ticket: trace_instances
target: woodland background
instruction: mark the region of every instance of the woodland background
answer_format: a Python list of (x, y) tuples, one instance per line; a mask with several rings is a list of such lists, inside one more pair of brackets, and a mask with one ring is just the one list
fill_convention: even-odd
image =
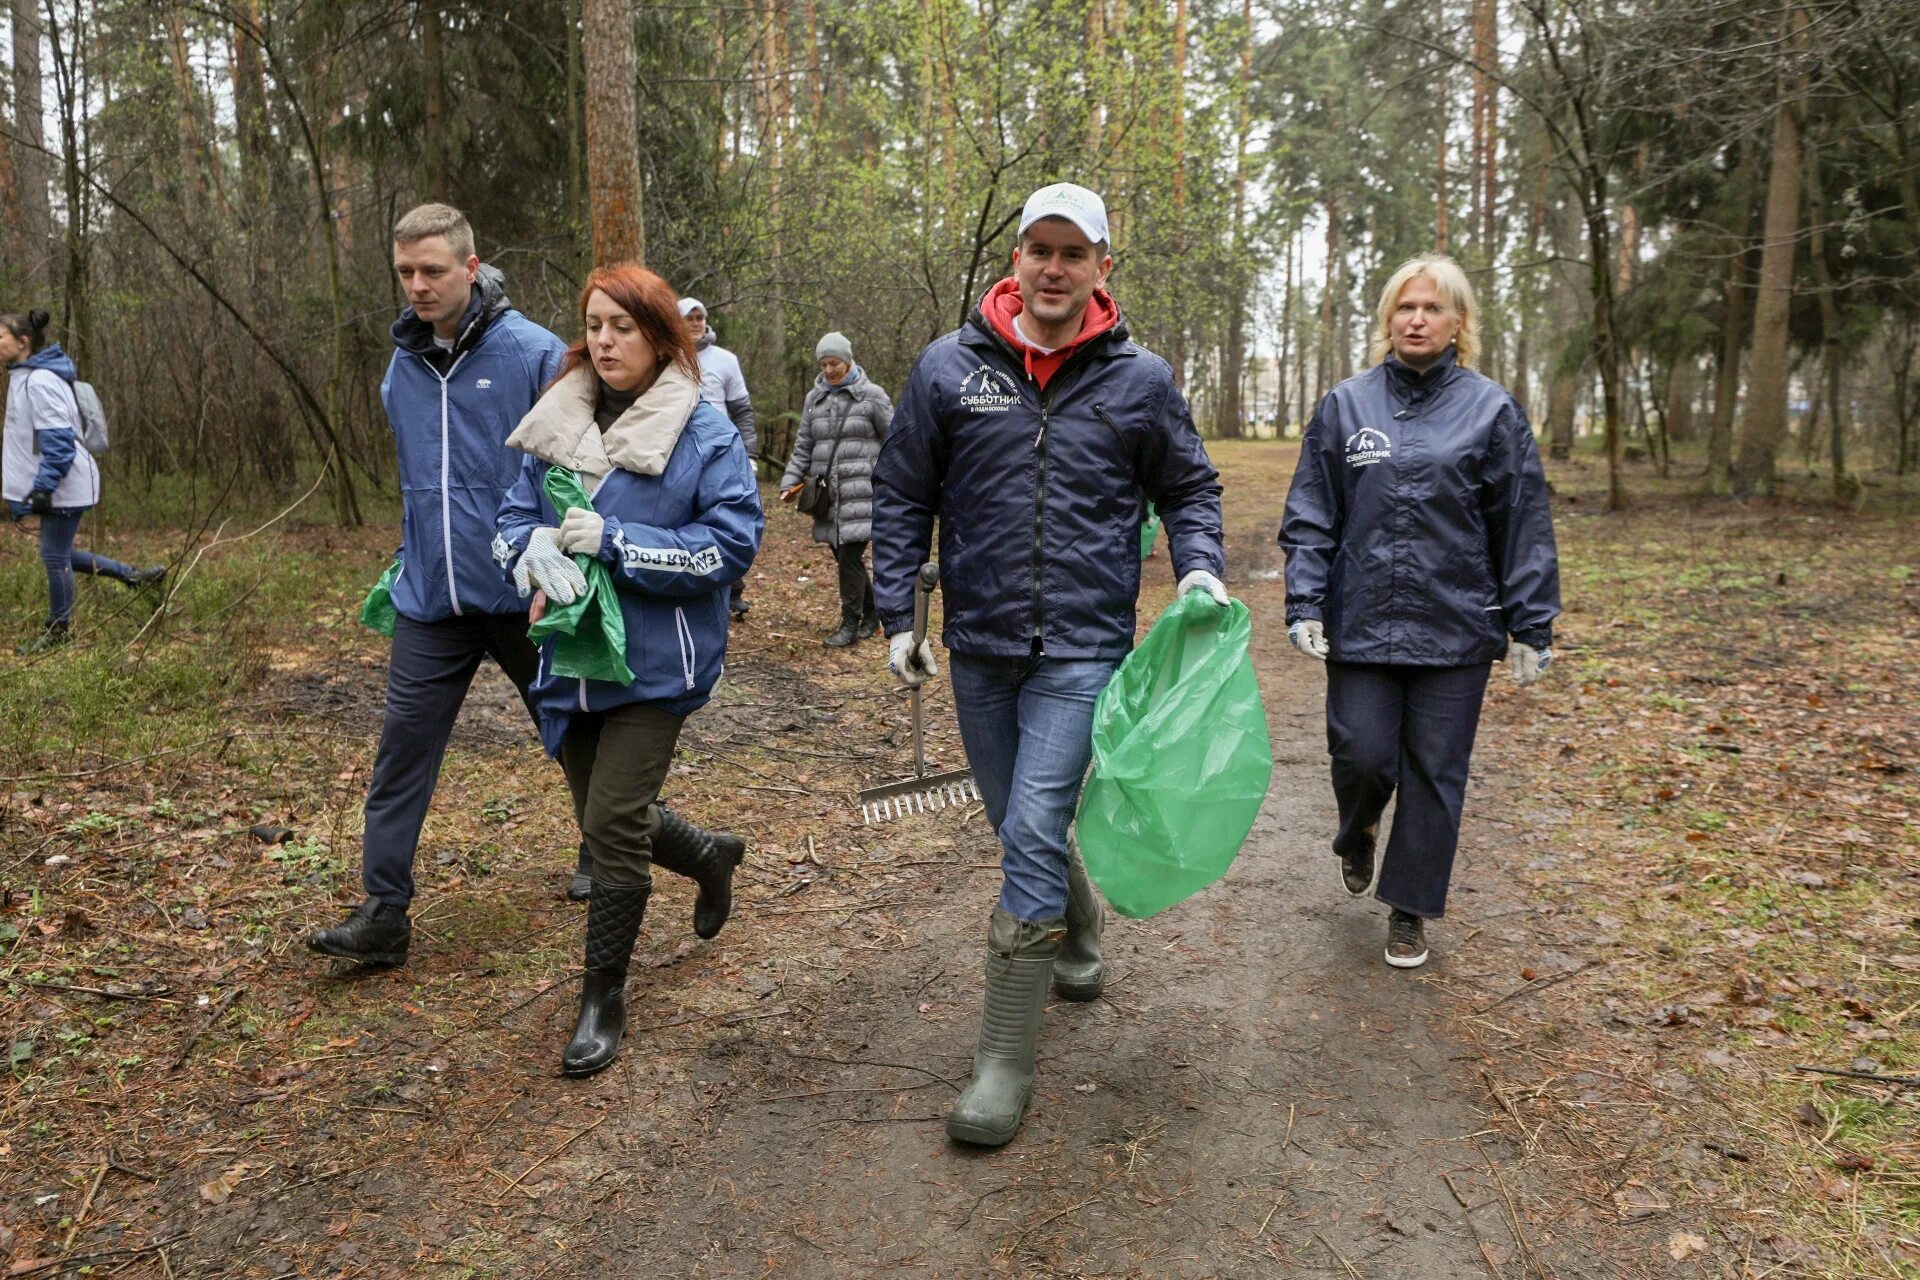
[(1489, 373), (1515, 390), (1560, 458), (1587, 444), (1607, 461), (1609, 507), (1629, 501), (1623, 458), (1689, 474), (1709, 493), (1767, 494), (1782, 475), (1817, 471), (1844, 502), (1875, 472), (1908, 473), (1920, 459), (1920, 272), (1919, 7), (1896, 0), (1480, 0), (1416, 6), (1363, 0), (896, 0), (860, 5), (794, 0), (694, 4), (588, 0), (10, 0), (7, 91), (0, 98), (0, 302), (52, 309), (66, 344), (106, 396), (119, 432), (112, 468), (172, 508), (302, 493), (318, 479), (337, 519), (355, 524), (392, 481), (392, 451), (377, 395), (398, 298), (388, 263), (388, 227), (413, 202), (440, 197), (466, 209), (521, 309), (570, 337), (576, 287), (592, 261), (635, 255), (710, 306), (723, 343), (740, 353), (775, 455), (782, 453), (820, 331), (846, 329), (871, 375), (897, 389), (917, 349), (954, 324), (1003, 267), (1022, 197), (1039, 183), (1069, 177), (1103, 191), (1114, 214), (1115, 290), (1139, 337), (1173, 362), (1210, 436), (1296, 433), (1319, 395), (1363, 361), (1367, 313), (1383, 275), (1407, 255), (1439, 245), (1470, 267), (1483, 301)]

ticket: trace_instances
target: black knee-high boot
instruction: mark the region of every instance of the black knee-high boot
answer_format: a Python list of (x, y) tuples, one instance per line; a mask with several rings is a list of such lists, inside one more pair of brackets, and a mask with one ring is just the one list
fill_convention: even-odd
[(600, 1071), (614, 1060), (627, 1025), (623, 986), (652, 885), (624, 885), (595, 880), (590, 898), (585, 944), (585, 971), (576, 1030), (563, 1055), (563, 1075), (584, 1076)]
[(718, 935), (728, 918), (732, 901), (731, 886), (733, 872), (744, 856), (745, 841), (734, 833), (701, 829), (661, 804), (659, 828), (653, 838), (651, 856), (655, 866), (694, 879), (699, 887), (693, 915), (694, 932), (705, 940)]

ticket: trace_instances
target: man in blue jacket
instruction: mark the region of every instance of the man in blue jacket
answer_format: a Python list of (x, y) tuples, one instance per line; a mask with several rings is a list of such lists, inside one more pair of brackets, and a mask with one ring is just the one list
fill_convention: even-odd
[(1037, 1034), (1050, 978), (1063, 998), (1090, 1000), (1101, 991), (1100, 908), (1067, 835), (1090, 756), (1093, 703), (1133, 643), (1140, 565), (1138, 529), (1150, 501), (1164, 518), (1180, 593), (1198, 589), (1225, 606), (1220, 485), (1167, 363), (1134, 343), (1105, 283), (1112, 266), (1104, 202), (1084, 187), (1060, 182), (1034, 192), (1023, 209), (1011, 276), (993, 286), (962, 328), (925, 349), (908, 380), (874, 473), (874, 587), (894, 676), (910, 688), (937, 674), (931, 644), (912, 642), (913, 582), (931, 550), (935, 517), (955, 706), (969, 762), (1003, 848), (1003, 888), (988, 929), (985, 1009), (971, 1084), (947, 1119), (955, 1140), (998, 1147), (1016, 1135), (1032, 1092)]
[(307, 944), (317, 952), (372, 964), (400, 964), (407, 957), (414, 854), (455, 721), (482, 658), (492, 658), (524, 694), (537, 673), (537, 650), (527, 637), (527, 606), (501, 578), (490, 556), (496, 512), (519, 472), (520, 456), (504, 442), (558, 370), (567, 345), (511, 307), (499, 272), (477, 259), (472, 229), (463, 215), (445, 204), (425, 204), (404, 215), (394, 228), (394, 265), (408, 305), (391, 328), (395, 351), (380, 390), (397, 448), (403, 503), (401, 571), (391, 588), (397, 618), (390, 659), (384, 722), (364, 811), (363, 884), (367, 897), (341, 925), (311, 933)]

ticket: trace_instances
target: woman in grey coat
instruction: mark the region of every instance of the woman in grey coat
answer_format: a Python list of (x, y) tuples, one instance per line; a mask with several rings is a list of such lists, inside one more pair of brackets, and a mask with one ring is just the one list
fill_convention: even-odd
[(849, 340), (840, 332), (829, 332), (815, 346), (821, 372), (804, 403), (792, 453), (781, 482), (781, 501), (795, 502), (811, 476), (819, 478), (813, 510), (813, 539), (832, 547), (837, 564), (841, 611), (840, 627), (822, 641), (828, 647), (844, 647), (879, 630), (866, 554), (871, 537), (872, 473), (893, 413), (889, 397), (854, 363)]

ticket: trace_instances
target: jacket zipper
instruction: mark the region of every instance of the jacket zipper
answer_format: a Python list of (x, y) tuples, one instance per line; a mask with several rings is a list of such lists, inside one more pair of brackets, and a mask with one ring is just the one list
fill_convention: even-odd
[(449, 390), (451, 377), (464, 357), (463, 353), (455, 357), (446, 374), (442, 375), (422, 357), (422, 361), (440, 380), (440, 421), (442, 530), (444, 555), (448, 577), (447, 587), (453, 611), (456, 616), (463, 616), (455, 584), (455, 566), (451, 536), (450, 496), (448, 487), (450, 475), (449, 440)]
[(1032, 534), (1033, 550), (1034, 588), (1032, 612), (1033, 637), (1044, 655), (1044, 588), (1045, 558), (1043, 542), (1043, 518), (1046, 489), (1046, 437), (1050, 419), (1051, 398), (1043, 393), (1041, 399), (1041, 424), (1035, 440), (1036, 456), (1036, 487)]
[(684, 606), (675, 606), (676, 636), (679, 643), (686, 690), (691, 691), (695, 684), (695, 670), (697, 662), (697, 652), (692, 631), (685, 615)]

